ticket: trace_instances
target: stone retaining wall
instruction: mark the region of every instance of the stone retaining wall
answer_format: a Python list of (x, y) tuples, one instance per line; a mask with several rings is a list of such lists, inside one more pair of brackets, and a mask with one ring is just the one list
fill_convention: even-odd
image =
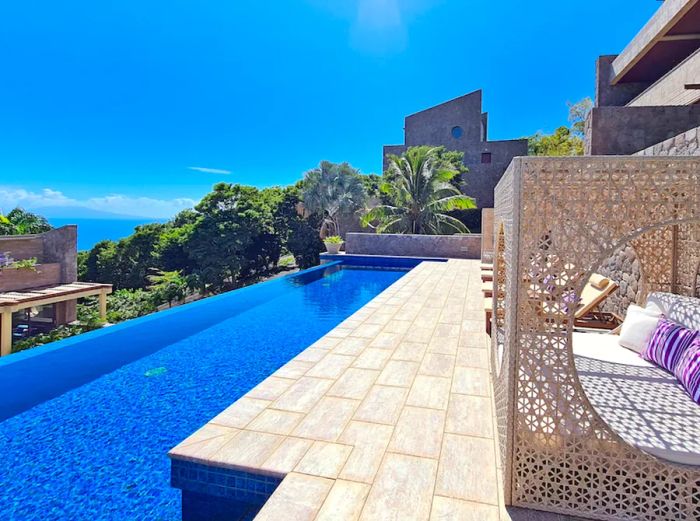
[(700, 126), (692, 129), (640, 151), (634, 155), (653, 156), (700, 156)]
[(481, 234), (453, 235), (418, 235), (396, 234), (348, 233), (346, 237), (345, 250), (347, 254), (378, 255), (422, 257), (435, 257), (479, 259), (481, 254)]

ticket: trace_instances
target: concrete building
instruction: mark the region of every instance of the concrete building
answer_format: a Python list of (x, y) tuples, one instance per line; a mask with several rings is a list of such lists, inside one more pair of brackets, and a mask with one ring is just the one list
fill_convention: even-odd
[(586, 154), (591, 155), (628, 155), (632, 154), (659, 155), (700, 155), (698, 131), (700, 124), (700, 0), (666, 0), (654, 15), (619, 55), (598, 57), (596, 71), (596, 103), (586, 123)]
[(106, 319), (106, 297), (112, 290), (112, 286), (108, 284), (77, 282), (77, 228), (72, 224), (40, 234), (16, 236), (0, 236), (0, 252), (16, 261), (35, 258), (36, 264), (30, 268), (3, 267), (0, 271), (0, 357), (11, 353), (13, 342), (40, 333), (45, 333), (56, 327), (76, 320), (76, 305), (79, 298), (98, 296), (101, 319)]
[(465, 176), (464, 192), (475, 198), (479, 208), (489, 208), (493, 206), (493, 190), (514, 157), (527, 155), (528, 151), (527, 139), (496, 141), (488, 141), (488, 114), (482, 112), (482, 91), (478, 90), (406, 117), (404, 129), (404, 145), (384, 145), (384, 169), (387, 165), (387, 154), (401, 155), (409, 147), (424, 145), (441, 146), (464, 153), (464, 163), (470, 170)]

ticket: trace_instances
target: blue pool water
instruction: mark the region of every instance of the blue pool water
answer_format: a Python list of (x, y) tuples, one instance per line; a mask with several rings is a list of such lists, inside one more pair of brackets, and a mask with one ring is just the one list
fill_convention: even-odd
[[(0, 422), (0, 519), (5, 520), (138, 520), (180, 520), (180, 492), (169, 487), (170, 469), (167, 451), (404, 274), (399, 270), (332, 267), (305, 275), (288, 277), (257, 286), (276, 289), (273, 297), (167, 345), (83, 385)], [(236, 300), (227, 296), (210, 299), (191, 309), (194, 314), (207, 314)], [(45, 354), (40, 354), (26, 363), (38, 363)], [(157, 319), (151, 321), (150, 331), (159, 329)], [(262, 290), (252, 286), (246, 298)], [(88, 342), (97, 342), (104, 337), (95, 336)], [(6, 367), (0, 366), (0, 380)]]

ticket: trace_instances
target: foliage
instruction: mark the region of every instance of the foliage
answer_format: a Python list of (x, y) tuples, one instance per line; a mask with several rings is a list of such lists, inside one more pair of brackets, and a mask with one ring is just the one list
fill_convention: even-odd
[(21, 270), (36, 271), (37, 259), (36, 257), (29, 258), (25, 259), (15, 260), (10, 255), (8, 251), (4, 253), (0, 253), (0, 274), (3, 269), (14, 269)]
[(43, 233), (52, 229), (52, 227), (44, 217), (24, 210), (17, 207), (5, 215), (0, 214), (0, 235), (19, 235)]
[(171, 306), (173, 302), (183, 300), (187, 294), (187, 280), (183, 277), (179, 271), (159, 271), (148, 277), (150, 284), (149, 291), (155, 303), (166, 302)]
[(310, 213), (322, 216), (322, 235), (341, 235), (339, 220), (342, 216), (352, 215), (365, 206), (367, 195), (361, 175), (358, 170), (347, 163), (338, 164), (323, 160), (318, 167), (307, 172), (304, 176), (302, 198), (306, 210)]
[(333, 236), (329, 236), (324, 239), (324, 243), (333, 244), (342, 244), (344, 239), (340, 236), (335, 235)]
[(148, 314), (155, 311), (157, 307), (151, 294), (147, 291), (143, 289), (129, 290), (124, 289), (117, 290), (108, 296), (107, 321), (111, 323), (116, 323)]
[(460, 172), (440, 155), (438, 149), (423, 146), (410, 148), (403, 156), (390, 156), (389, 168), (384, 175), (385, 180), (380, 189), (389, 197), (390, 203), (377, 206), (366, 212), (362, 219), (363, 226), (372, 226), (380, 233), (445, 234), (459, 232), (465, 233), (469, 231), (462, 222), (446, 213), (451, 211), (468, 209), (476, 207), (474, 200), (460, 192), (453, 182)]
[(568, 119), (570, 123), (570, 127), (562, 126), (558, 128), (551, 134), (545, 134), (539, 131), (528, 139), (528, 152), (530, 155), (543, 156), (570, 156), (583, 155), (584, 151), (583, 137), (584, 133), (585, 121), (592, 108), (594, 102), (589, 98), (585, 98), (575, 103), (568, 103), (569, 111)]
[(304, 215), (300, 195), (300, 184), (286, 188), (281, 201), (277, 208), (276, 218), (279, 223), (279, 228), (283, 230), (284, 236), (283, 241), (286, 245), (287, 250), (293, 255), (299, 268), (303, 269), (320, 264), (320, 252), (325, 248), (320, 238), (319, 232), (323, 219), (317, 214)]

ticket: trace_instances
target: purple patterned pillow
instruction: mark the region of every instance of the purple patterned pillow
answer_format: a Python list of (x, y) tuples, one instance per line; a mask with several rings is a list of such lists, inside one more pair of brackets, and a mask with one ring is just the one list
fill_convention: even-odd
[(643, 358), (654, 363), (659, 366), (673, 372), (677, 365), (680, 358), (698, 335), (698, 331), (688, 329), (665, 318), (661, 318), (649, 341), (648, 345), (642, 354)]
[(695, 339), (682, 355), (674, 372), (675, 375), (694, 401), (700, 404), (700, 335), (697, 335)]

